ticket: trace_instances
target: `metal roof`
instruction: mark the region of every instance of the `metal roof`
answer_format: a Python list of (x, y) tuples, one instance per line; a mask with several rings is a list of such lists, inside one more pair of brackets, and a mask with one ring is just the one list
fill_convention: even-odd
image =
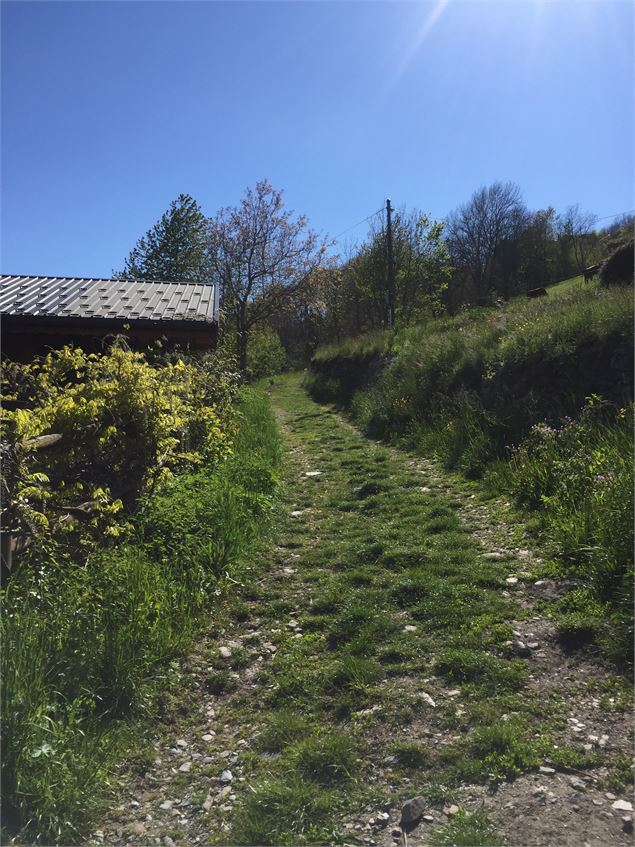
[(0, 276), (0, 314), (64, 318), (121, 319), (130, 320), (215, 322), (218, 318), (217, 302), (215, 286), (201, 283), (56, 277), (10, 276)]

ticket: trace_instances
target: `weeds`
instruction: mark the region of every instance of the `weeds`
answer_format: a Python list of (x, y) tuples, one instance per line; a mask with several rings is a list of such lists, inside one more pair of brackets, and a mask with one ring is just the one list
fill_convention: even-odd
[(288, 756), (299, 773), (305, 777), (319, 784), (327, 787), (337, 783), (345, 782), (351, 779), (356, 769), (356, 756), (353, 743), (349, 736), (341, 732), (324, 732), (297, 743)]
[(430, 841), (431, 847), (499, 847), (503, 842), (489, 823), (486, 814), (477, 814), (471, 815), (461, 811), (454, 816), (450, 823), (445, 826), (434, 831), (431, 836)]
[(242, 845), (300, 845), (332, 842), (333, 817), (336, 806), (335, 796), (309, 780), (294, 777), (283, 779), (269, 779), (255, 785), (236, 812), (236, 821), (231, 837), (231, 843)]

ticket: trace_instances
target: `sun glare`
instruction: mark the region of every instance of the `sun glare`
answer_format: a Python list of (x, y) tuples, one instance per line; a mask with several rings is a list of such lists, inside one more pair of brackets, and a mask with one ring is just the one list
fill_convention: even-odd
[(392, 83), (396, 82), (399, 77), (404, 73), (414, 58), (440, 18), (451, 0), (434, 0), (434, 2), (425, 4), (426, 13), (423, 20), (420, 25), (416, 30), (411, 42), (405, 50), (400, 62), (397, 65), (393, 76)]

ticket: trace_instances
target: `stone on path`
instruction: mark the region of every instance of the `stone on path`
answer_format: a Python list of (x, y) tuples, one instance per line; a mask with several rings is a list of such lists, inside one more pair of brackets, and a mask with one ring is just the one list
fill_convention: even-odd
[(631, 802), (623, 800), (617, 800), (613, 802), (611, 808), (615, 811), (633, 812), (633, 806)]
[(417, 796), (407, 801), (402, 808), (400, 826), (406, 826), (414, 823), (421, 818), (426, 809), (426, 802), (425, 798), (421, 796)]

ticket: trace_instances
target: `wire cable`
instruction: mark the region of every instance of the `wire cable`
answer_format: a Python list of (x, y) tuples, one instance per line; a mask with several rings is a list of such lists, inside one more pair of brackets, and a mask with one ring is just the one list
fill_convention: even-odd
[(623, 212), (617, 213), (610, 215), (597, 218), (597, 221), (605, 220), (611, 218), (618, 217), (622, 215), (625, 215), (635, 213), (635, 209), (631, 209)]
[(332, 238), (333, 242), (337, 241), (340, 237), (353, 229), (359, 226), (363, 223), (369, 220), (383, 210), (383, 205), (382, 207), (355, 224), (349, 227), (337, 235)]

